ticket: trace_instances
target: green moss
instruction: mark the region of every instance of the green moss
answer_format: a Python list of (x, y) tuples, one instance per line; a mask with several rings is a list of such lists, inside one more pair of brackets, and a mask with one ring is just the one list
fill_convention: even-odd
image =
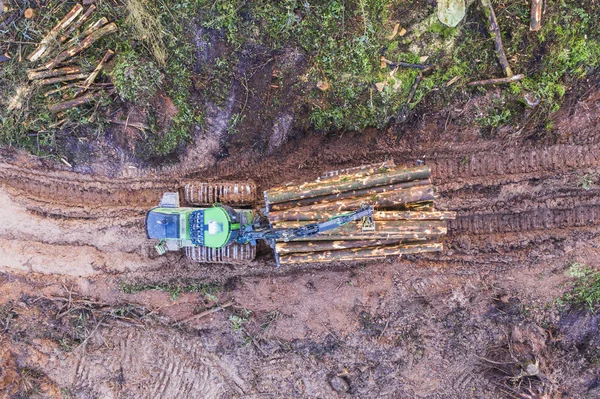
[(156, 92), (161, 84), (163, 79), (163, 75), (159, 70), (156, 64), (152, 61), (141, 57), (137, 54), (133, 52), (126, 52), (118, 55), (111, 73), (112, 81), (118, 94), (123, 100), (142, 105), (148, 105), (148, 101)]

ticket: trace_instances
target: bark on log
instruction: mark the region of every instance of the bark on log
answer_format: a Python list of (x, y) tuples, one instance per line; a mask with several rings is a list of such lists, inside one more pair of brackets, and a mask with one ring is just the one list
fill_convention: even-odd
[(306, 206), (316, 204), (333, 203), (342, 201), (348, 199), (371, 196), (382, 193), (403, 190), (417, 186), (431, 185), (430, 179), (424, 179), (422, 180), (416, 180), (408, 182), (367, 188), (363, 189), (347, 191), (336, 194), (332, 194), (318, 197), (312, 197), (299, 200), (272, 204), (270, 207), (269, 213), (272, 211), (281, 211), (287, 209)]
[(335, 251), (315, 252), (301, 253), (283, 254), (279, 256), (279, 264), (305, 263), (314, 263), (340, 261), (346, 261), (367, 260), (381, 258), (388, 256), (427, 252), (437, 252), (442, 251), (443, 247), (442, 243), (424, 243), (422, 244), (399, 244), (386, 247), (372, 248), (364, 248), (344, 249)]
[[(456, 212), (448, 211), (435, 211), (431, 212), (413, 211), (378, 211), (373, 213), (373, 221), (384, 220), (452, 220), (456, 218)], [(277, 212), (270, 212), (268, 216), (270, 222), (274, 223), (286, 221), (320, 221), (327, 220), (338, 215), (331, 212), (315, 212), (317, 211), (302, 213), (298, 212), (292, 208), (292, 210)]]
[(481, 0), (482, 4), (488, 9), (488, 14), (490, 25), (490, 31), (495, 43), (495, 48), (498, 56), (499, 62), (506, 76), (509, 77), (513, 76), (513, 73), (508, 62), (504, 49), (502, 42), (501, 33), (491, 1), (492, 0)]
[(78, 73), (74, 74), (62, 76), (59, 76), (35, 81), (35, 85), (42, 86), (50, 84), (65, 82), (76, 80), (80, 80), (85, 79), (87, 75), (83, 73)]
[(271, 204), (292, 201), (312, 197), (320, 196), (372, 187), (404, 182), (415, 180), (427, 179), (432, 175), (429, 166), (416, 167), (418, 168), (394, 170), (386, 170), (384, 173), (374, 174), (370, 176), (355, 178), (346, 177), (331, 183), (326, 181), (305, 184), (298, 186), (286, 187), (265, 191), (265, 199)]
[(49, 105), (49, 109), (51, 113), (56, 113), (67, 110), (92, 101), (95, 97), (94, 93), (89, 93), (80, 97), (57, 104)]
[(361, 166), (342, 169), (327, 172), (321, 175), (319, 181), (332, 178), (338, 178), (345, 175), (354, 175), (358, 173), (371, 171), (372, 174), (375, 171), (380, 171), (386, 169), (391, 169), (396, 167), (396, 166), (393, 160), (386, 160), (386, 161), (373, 164), (365, 165), (361, 165)]
[(49, 70), (40, 71), (28, 70), (27, 75), (29, 80), (43, 79), (57, 76), (73, 74), (82, 72), (82, 68), (79, 66), (69, 66), (60, 68), (48, 71)]
[(531, 16), (530, 31), (538, 31), (541, 27), (542, 12), (542, 8), (543, 0), (531, 0)]
[(45, 93), (44, 94), (45, 97), (47, 97), (53, 94), (55, 94), (70, 88), (81, 87), (82, 82), (74, 82), (76, 83), (72, 83), (64, 85), (56, 89), (51, 90)]
[(84, 39), (79, 44), (72, 47), (62, 52), (53, 60), (45, 65), (46, 69), (52, 69), (60, 63), (70, 58), (84, 50), (88, 48), (96, 41), (105, 36), (115, 32), (118, 30), (117, 25), (113, 22), (95, 31), (88, 36)]
[(516, 74), (518, 75), (513, 75), (509, 77), (503, 78), (498, 78), (476, 81), (475, 81), (467, 83), (467, 86), (474, 86), (485, 85), (500, 84), (509, 83), (521, 80), (524, 78), (524, 74)]
[(95, 80), (97, 76), (105, 64), (111, 59), (115, 52), (109, 49), (91, 74), (86, 79), (82, 87), (78, 91), (76, 95), (77, 96), (81, 94), (86, 91)]
[(51, 46), (60, 32), (64, 29), (66, 29), (81, 12), (84, 7), (80, 4), (76, 4), (66, 15), (42, 40), (35, 51), (26, 58), (32, 62), (37, 61)]
[(91, 14), (96, 8), (96, 6), (95, 5), (91, 5), (81, 17), (71, 26), (59, 40), (60, 44), (66, 41), (71, 33), (75, 32), (83, 23), (85, 23)]
[(347, 211), (353, 211), (357, 209), (364, 203), (368, 204), (376, 208), (397, 208), (409, 206), (413, 202), (418, 202), (431, 201), (435, 198), (434, 191), (432, 186), (418, 186), (404, 190), (378, 194), (370, 196), (360, 197), (345, 200), (333, 203), (318, 204), (302, 207), (294, 208), (294, 211), (300, 212), (323, 211), (328, 211), (340, 213)]

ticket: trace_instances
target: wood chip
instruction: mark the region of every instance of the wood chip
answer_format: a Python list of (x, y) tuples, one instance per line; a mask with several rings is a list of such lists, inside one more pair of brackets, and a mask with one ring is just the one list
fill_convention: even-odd
[(376, 89), (379, 91), (377, 92), (382, 92), (384, 89), (386, 85), (387, 87), (387, 82), (379, 82), (375, 83)]
[(460, 76), (455, 76), (455, 77), (451, 79), (451, 80), (446, 83), (446, 87), (448, 87), (455, 83), (459, 80)]
[(399, 33), (399, 37), (400, 35), (401, 37), (405, 35), (406, 35), (407, 31), (405, 28), (402, 28)]
[(330, 84), (326, 81), (319, 81), (317, 84), (317, 89), (318, 87), (321, 91), (325, 91), (329, 89), (330, 88)]
[(398, 32), (400, 25), (398, 22), (397, 24), (395, 24), (392, 34), (388, 37), (388, 40), (392, 40), (398, 33)]
[(423, 63), (426, 62), (429, 58), (429, 56), (421, 56), (419, 60), (421, 62), (419, 63)]

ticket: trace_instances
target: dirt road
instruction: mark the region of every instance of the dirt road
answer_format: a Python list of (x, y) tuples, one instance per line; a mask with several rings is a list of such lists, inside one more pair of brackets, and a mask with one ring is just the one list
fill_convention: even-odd
[[(597, 341), (589, 336), (598, 322), (588, 315), (560, 317), (552, 304), (565, 290), (567, 262), (575, 260), (598, 268), (600, 203), (597, 175), (600, 164), (600, 139), (596, 130), (598, 115), (590, 110), (597, 99), (592, 95), (580, 101), (588, 107), (575, 107), (569, 118), (559, 119), (552, 141), (526, 140), (516, 137), (481, 140), (477, 129), (454, 124), (452, 111), (427, 117), (399, 140), (391, 133), (369, 132), (326, 137), (312, 135), (286, 143), (275, 156), (241, 156), (235, 150), (212, 169), (195, 169), (187, 163), (161, 170), (124, 172), (115, 177), (81, 174), (19, 154), (5, 153), (0, 164), (0, 286), (3, 310), (15, 320), (3, 329), (4, 375), (13, 370), (24, 379), (22, 370), (34, 370), (41, 397), (113, 398), (341, 397), (492, 398), (501, 395), (501, 377), (483, 359), (499, 359), (505, 349), (536, 361), (548, 380), (535, 386), (577, 397), (595, 389), (593, 357), (587, 358)], [(387, 157), (408, 165), (420, 158), (431, 166), (439, 195), (436, 208), (458, 211), (458, 218), (450, 223), (445, 252), (356, 265), (334, 264), (276, 269), (268, 258), (245, 265), (194, 265), (177, 254), (156, 258), (143, 230), (144, 212), (158, 201), (161, 194), (189, 179), (253, 179), (262, 189), (293, 180), (313, 179), (324, 171), (378, 161)], [(155, 291), (126, 294), (118, 287), (121, 282), (161, 283), (189, 278), (220, 282), (226, 287), (216, 298), (219, 304), (232, 299), (234, 306), (182, 324), (177, 323), (216, 305), (203, 294), (188, 293), (172, 301), (168, 293)], [(60, 334), (78, 328), (69, 317), (86, 310), (85, 339), (62, 345)], [(1, 380), (9, 396), (23, 387)], [(133, 305), (138, 313), (105, 313)]]

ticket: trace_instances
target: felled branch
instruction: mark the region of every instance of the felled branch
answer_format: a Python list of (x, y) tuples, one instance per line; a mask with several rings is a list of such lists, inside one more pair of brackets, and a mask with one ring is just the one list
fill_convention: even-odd
[(96, 41), (105, 36), (115, 32), (118, 30), (117, 25), (113, 22), (95, 31), (84, 39), (78, 44), (62, 52), (53, 60), (45, 65), (45, 69), (51, 69), (57, 66), (58, 64), (88, 48)]
[(495, 13), (490, 0), (481, 0), (482, 4), (488, 9), (491, 34), (494, 39), (495, 44), (495, 48), (498, 56), (499, 62), (504, 72), (507, 77), (511, 77), (513, 74), (507, 59), (502, 42), (501, 34), (499, 26), (496, 18)]
[(66, 41), (67, 40), (69, 35), (74, 32), (88, 19), (92, 12), (96, 9), (96, 5), (91, 5), (81, 17), (71, 26), (59, 40), (60, 44)]
[(513, 75), (509, 77), (503, 78), (498, 78), (476, 81), (475, 81), (467, 83), (467, 87), (468, 86), (491, 85), (496, 84), (510, 83), (513, 82), (518, 81), (524, 78), (524, 74), (516, 74), (518, 75)]
[(52, 113), (56, 113), (70, 109), (78, 106), (84, 104), (91, 102), (95, 97), (95, 93), (89, 93), (80, 97), (70, 100), (56, 104), (50, 105), (49, 104), (48, 108)]
[(57, 83), (85, 79), (87, 75), (82, 73), (77, 73), (79, 74), (73, 74), (45, 79), (39, 80), (35, 82), (36, 84), (40, 86)]
[(27, 57), (28, 60), (33, 62), (36, 61), (51, 47), (52, 43), (63, 29), (66, 29), (81, 12), (84, 7), (80, 4), (76, 4), (67, 14), (42, 40), (35, 51), (31, 55)]
[(115, 52), (109, 49), (94, 70), (86, 79), (82, 87), (78, 91), (76, 95), (77, 96), (86, 91), (92, 83), (93, 83), (105, 64), (111, 59)]
[(541, 27), (542, 10), (542, 6), (543, 0), (531, 0), (531, 16), (530, 31), (538, 31)]
[(423, 70), (428, 70), (432, 68), (433, 68), (433, 64), (416, 64), (404, 62), (400, 61), (401, 62), (395, 62), (388, 60), (383, 56), (381, 56), (381, 61), (387, 64), (392, 68), (399, 67), (413, 68)]
[(38, 71), (30, 70), (27, 71), (27, 75), (29, 80), (43, 79), (58, 76), (78, 73), (82, 72), (82, 68), (79, 66), (69, 66), (65, 67), (51, 70)]

